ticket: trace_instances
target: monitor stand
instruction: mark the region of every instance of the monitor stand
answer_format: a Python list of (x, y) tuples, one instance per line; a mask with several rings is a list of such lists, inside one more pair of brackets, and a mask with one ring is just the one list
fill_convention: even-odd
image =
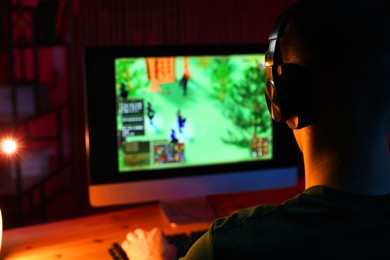
[(203, 222), (211, 223), (214, 220), (224, 215), (211, 206), (207, 198), (208, 197), (196, 197), (194, 198), (189, 198), (177, 200), (166, 200), (160, 202), (160, 207), (167, 220), (173, 225), (187, 224)]

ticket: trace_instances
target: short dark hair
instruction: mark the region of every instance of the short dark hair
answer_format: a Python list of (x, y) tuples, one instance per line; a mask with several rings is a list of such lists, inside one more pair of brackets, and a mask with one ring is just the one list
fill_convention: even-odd
[[(326, 98), (327, 94), (332, 95), (329, 91), (329, 83), (337, 88), (339, 98), (344, 99), (352, 93), (361, 96), (367, 91), (371, 91), (371, 96), (375, 92), (375, 99), (370, 100), (372, 109), (379, 109), (388, 108), (390, 101), (390, 83), (390, 66), (390, 0), (308, 0), (303, 3), (304, 7), (290, 20), (280, 41), (282, 57), (284, 62), (297, 62), (315, 72), (322, 79), (316, 81), (325, 88), (317, 90), (317, 97)], [(364, 89), (364, 87), (372, 89)]]
[(305, 7), (295, 15), (289, 22), (281, 40), (282, 45), (286, 45), (289, 53), (293, 52), (301, 56), (304, 62), (308, 64), (320, 62), (327, 65), (335, 65), (335, 61), (342, 65), (343, 63), (360, 59), (359, 55), (363, 55), (364, 58), (382, 56), (383, 51), (390, 51), (390, 0), (305, 0), (303, 6)]

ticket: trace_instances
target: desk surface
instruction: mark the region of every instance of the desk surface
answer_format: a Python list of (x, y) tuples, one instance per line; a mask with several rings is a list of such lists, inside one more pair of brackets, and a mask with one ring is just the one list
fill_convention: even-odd
[(209, 222), (201, 222), (191, 224), (172, 226), (164, 216), (158, 204), (151, 204), (125, 210), (74, 219), (27, 227), (8, 230), (4, 232), (3, 236), (2, 259), (37, 259), (41, 260), (60, 259), (92, 259), (96, 260), (103, 259), (111, 259), (108, 250), (114, 242), (122, 242), (128, 232), (137, 228), (150, 229), (156, 226), (160, 227), (166, 234), (185, 232), (193, 230), (208, 229)]
[[(167, 234), (181, 233), (182, 232), (188, 233), (195, 230), (201, 230), (206, 229), (210, 226), (210, 221), (198, 221), (188, 224), (172, 225), (166, 218), (158, 203), (134, 207), (129, 209), (78, 218), (45, 224), (7, 230), (3, 233), (3, 244), (1, 254), (1, 259), (27, 259), (31, 260), (36, 259), (42, 260), (59, 259), (85, 260), (90, 259), (97, 260), (104, 259), (111, 260), (108, 250), (114, 242), (122, 242), (128, 232), (138, 228), (142, 228), (148, 230), (156, 226), (160, 228)], [(274, 191), (251, 192), (247, 193), (226, 195), (209, 198), (210, 204), (215, 207), (218, 207), (218, 211), (228, 214), (240, 208), (265, 203), (278, 203), (298, 193), (302, 190), (301, 185), (293, 188), (281, 189)]]

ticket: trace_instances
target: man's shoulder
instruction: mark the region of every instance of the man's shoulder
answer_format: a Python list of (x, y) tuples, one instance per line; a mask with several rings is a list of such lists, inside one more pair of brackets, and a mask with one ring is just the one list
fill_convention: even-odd
[(259, 256), (261, 255), (266, 256), (271, 251), (267, 248), (274, 245), (269, 245), (270, 241), (274, 241), (284, 233), (286, 229), (289, 230), (291, 223), (285, 217), (283, 212), (288, 208), (295, 208), (294, 198), (293, 201), (283, 203), (279, 205), (260, 205), (239, 210), (228, 216), (223, 218), (217, 219), (210, 228), (209, 233), (212, 238), (213, 248), (214, 255), (221, 259), (238, 259), (239, 256), (242, 259), (253, 259), (254, 255)]
[(225, 228), (231, 228), (235, 226), (240, 226), (249, 221), (255, 221), (257, 222), (262, 220), (265, 218), (270, 217), (275, 214), (282, 205), (271, 205), (265, 204), (267, 205), (259, 205), (247, 208), (241, 209), (229, 215), (229, 216), (217, 219), (214, 223), (214, 229)]
[(264, 204), (246, 208), (238, 210), (226, 217), (221, 218), (216, 220), (213, 225), (214, 229), (227, 228), (231, 229), (235, 226), (239, 227), (249, 222), (254, 222), (259, 225), (263, 224), (268, 221), (275, 219), (283, 218), (284, 212), (288, 212), (296, 210), (300, 210), (300, 208), (305, 207), (305, 200), (306, 194), (301, 193), (287, 200), (280, 204), (275, 205), (273, 204)]
[[(206, 259), (244, 259), (271, 258), (310, 257), (318, 252), (322, 252), (326, 258), (331, 258), (336, 253), (347, 258), (351, 256), (371, 256), (375, 251), (377, 255), (388, 255), (388, 241), (390, 226), (387, 216), (382, 210), (385, 196), (364, 196), (333, 190), (326, 187), (313, 187), (279, 205), (260, 205), (240, 210), (226, 217), (216, 220), (203, 240), (202, 248), (209, 252), (212, 257)], [(375, 232), (375, 237), (371, 235)]]

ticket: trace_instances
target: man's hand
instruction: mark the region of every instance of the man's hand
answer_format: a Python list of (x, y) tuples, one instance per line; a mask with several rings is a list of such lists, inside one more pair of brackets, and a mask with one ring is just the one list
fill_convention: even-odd
[(129, 259), (134, 260), (174, 260), (177, 253), (177, 250), (175, 246), (168, 243), (165, 236), (160, 229), (155, 228), (150, 231), (146, 231), (141, 229), (137, 229), (133, 232), (129, 232), (126, 237), (126, 240), (122, 242), (122, 248), (126, 253)]

